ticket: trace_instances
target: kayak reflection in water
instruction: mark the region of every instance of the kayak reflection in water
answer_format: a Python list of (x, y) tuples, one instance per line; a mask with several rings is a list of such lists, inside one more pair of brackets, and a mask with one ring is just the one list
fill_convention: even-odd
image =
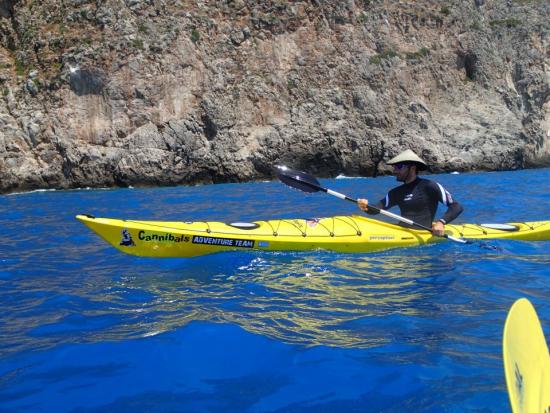
[[(402, 216), (432, 229), (432, 233), (437, 236), (444, 236), (445, 224), (452, 221), (462, 213), (463, 208), (442, 185), (436, 182), (418, 177), (416, 173), (427, 169), (427, 163), (410, 149), (401, 153), (387, 162), (388, 165), (393, 165), (394, 171), (397, 180), (404, 184), (391, 190), (384, 198), (374, 205), (377, 208), (386, 210), (396, 205), (399, 206)], [(378, 211), (368, 208), (368, 199), (358, 199), (357, 203), (360, 209), (370, 214), (377, 215)], [(434, 220), (439, 202), (447, 206), (447, 210), (441, 218), (434, 223)]]

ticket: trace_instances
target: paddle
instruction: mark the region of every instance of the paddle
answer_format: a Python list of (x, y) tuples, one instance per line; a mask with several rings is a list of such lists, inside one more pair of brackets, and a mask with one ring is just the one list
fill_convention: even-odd
[(550, 411), (550, 355), (541, 324), (535, 309), (527, 298), (519, 298), (510, 309), (505, 324), (503, 334), (503, 358), (506, 382), (511, 406), (513, 413), (546, 412)]
[[(304, 192), (311, 193), (321, 191), (341, 199), (349, 201), (357, 204), (357, 200), (356, 200), (338, 192), (322, 187), (315, 177), (304, 172), (294, 170), (284, 166), (275, 166), (275, 172), (278, 178), (285, 184), (289, 186), (300, 190)], [(408, 224), (431, 232), (431, 228), (430, 228), (406, 218), (382, 209), (369, 205), (368, 208), (389, 217)], [(443, 237), (456, 242), (465, 244), (468, 241), (445, 234), (441, 237)]]

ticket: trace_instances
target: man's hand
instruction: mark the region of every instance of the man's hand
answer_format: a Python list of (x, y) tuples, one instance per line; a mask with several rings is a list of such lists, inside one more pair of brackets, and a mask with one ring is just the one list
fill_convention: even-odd
[(432, 223), (432, 233), (437, 236), (443, 236), (445, 233), (445, 226), (442, 221), (439, 221)]
[(367, 212), (368, 208), (368, 200), (366, 199), (358, 199), (357, 202), (359, 208), (363, 211)]

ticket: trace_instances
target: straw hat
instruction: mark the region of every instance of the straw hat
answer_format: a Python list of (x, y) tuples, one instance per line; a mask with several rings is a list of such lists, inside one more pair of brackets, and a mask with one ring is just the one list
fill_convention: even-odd
[(413, 152), (412, 150), (408, 149), (386, 162), (386, 164), (391, 165), (402, 163), (417, 163), (417, 170), (426, 170), (428, 166), (427, 166), (426, 162)]

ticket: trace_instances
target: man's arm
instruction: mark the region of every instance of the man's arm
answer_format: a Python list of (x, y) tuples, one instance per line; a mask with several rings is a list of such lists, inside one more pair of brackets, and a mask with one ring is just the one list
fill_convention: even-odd
[(445, 224), (449, 223), (455, 219), (462, 213), (464, 209), (462, 205), (457, 201), (453, 200), (452, 204), (448, 204), (448, 206), (447, 210), (444, 214), (439, 220), (440, 221), (444, 224)]
[(459, 202), (455, 200), (449, 192), (441, 185), (435, 182), (435, 189), (438, 195), (439, 202), (440, 202), (447, 206), (447, 210), (442, 217), (432, 224), (432, 234), (440, 236), (444, 235), (445, 227), (446, 224), (449, 223), (455, 219), (462, 213), (464, 208)]
[(457, 201), (454, 198), (442, 185), (436, 182), (431, 181), (431, 187), (435, 194), (439, 202), (447, 206), (447, 209), (443, 216), (438, 220), (445, 224), (449, 223), (458, 217), (463, 211), (463, 206)]

